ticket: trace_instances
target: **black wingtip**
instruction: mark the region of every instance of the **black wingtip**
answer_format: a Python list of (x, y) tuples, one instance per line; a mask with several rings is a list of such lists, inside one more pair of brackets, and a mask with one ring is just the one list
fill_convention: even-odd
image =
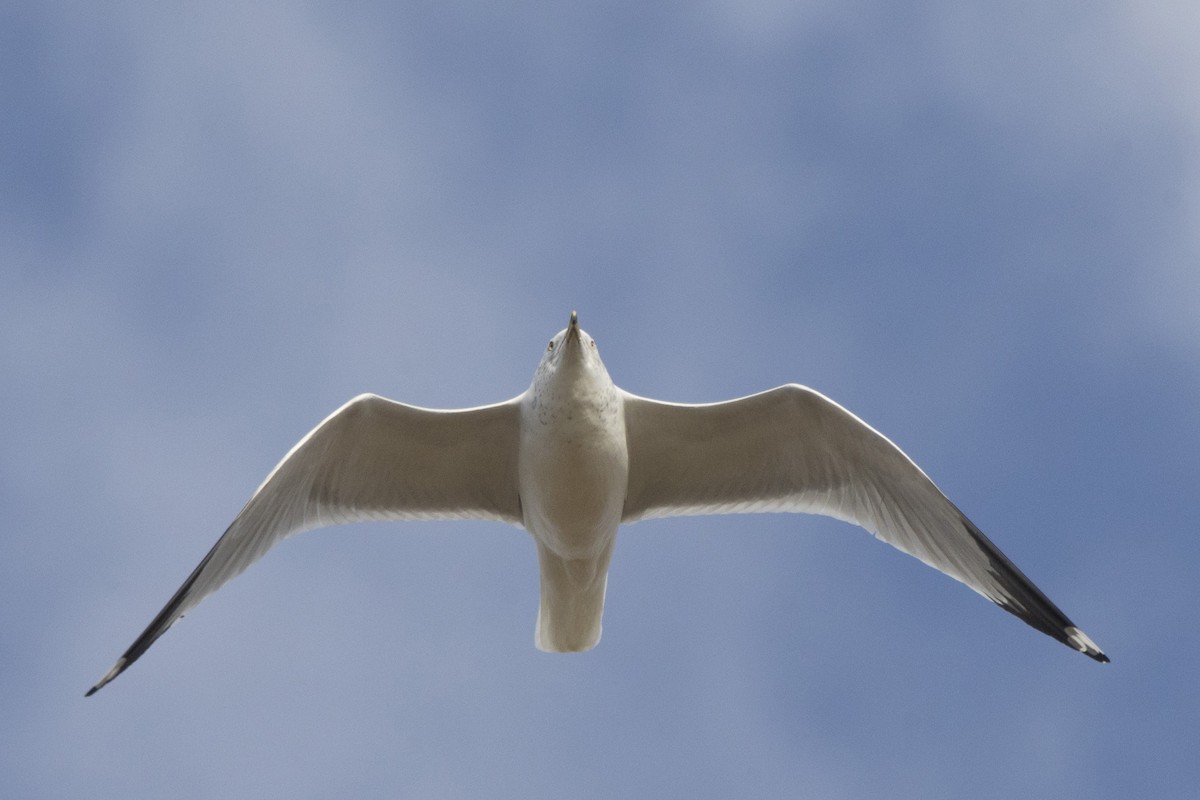
[(114, 665), (110, 671), (97, 682), (90, 690), (85, 693), (85, 697), (89, 697), (96, 693), (101, 688), (114, 679), (132, 662), (132, 659), (122, 656)]
[(1082, 631), (1039, 589), (960, 511), (960, 517), (966, 530), (989, 559), (989, 570), (996, 579), (1005, 597), (989, 596), (996, 604), (1034, 628), (1100, 663), (1110, 663), (1108, 656)]
[(228, 528), (225, 533), (202, 560), (151, 623), (117, 661), (111, 670), (94, 686), (84, 696), (89, 697), (114, 679), (133, 663), (176, 621), (183, 616), (179, 612), (198, 577), (212, 558), (213, 554), (229, 532)]

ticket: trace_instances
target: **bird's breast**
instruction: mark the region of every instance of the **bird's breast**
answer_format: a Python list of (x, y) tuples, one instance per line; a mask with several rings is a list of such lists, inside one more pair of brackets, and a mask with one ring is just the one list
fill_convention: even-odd
[(614, 535), (621, 518), (628, 477), (628, 457), (622, 408), (604, 403), (560, 403), (557, 407), (543, 400), (523, 409), (521, 439), (518, 461), (519, 489), (525, 526), (534, 537), (561, 557), (570, 559), (594, 557)]

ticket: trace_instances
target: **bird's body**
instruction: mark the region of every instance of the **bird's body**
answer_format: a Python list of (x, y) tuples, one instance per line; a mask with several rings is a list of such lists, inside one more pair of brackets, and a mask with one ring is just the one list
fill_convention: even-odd
[(541, 596), (535, 638), (537, 648), (555, 652), (587, 650), (599, 641), (608, 567), (622, 515), (629, 468), (623, 399), (597, 354), (593, 341), (580, 331), (573, 318), (571, 326), (548, 349), (529, 390), (520, 400), (520, 443), (518, 453), (518, 479), (523, 523), (537, 544), (541, 583)]
[(527, 392), (497, 405), (449, 411), (416, 408), (373, 395), (358, 396), (326, 419), (295, 446), (265, 480), (222, 537), (138, 639), (88, 694), (95, 692), (123, 671), (181, 616), (291, 533), (333, 524), (371, 519), (480, 518), (523, 526), (536, 542), (542, 588), (534, 642), (541, 649), (555, 652), (588, 650), (599, 641), (607, 575), (619, 525), (647, 518), (691, 514), (784, 511), (820, 513), (851, 522), (960, 581), (1038, 629), (1100, 662), (1109, 659), (988, 540), (896, 446), (835, 402), (795, 383), (729, 402), (701, 405), (670, 404), (635, 396), (614, 385), (591, 339), (571, 316), (570, 325), (551, 340)]

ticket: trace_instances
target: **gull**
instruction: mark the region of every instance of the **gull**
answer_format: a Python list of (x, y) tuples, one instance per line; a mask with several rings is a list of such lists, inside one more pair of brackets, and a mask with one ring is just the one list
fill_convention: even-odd
[(428, 410), (365, 393), (343, 405), (297, 443), (271, 472), (217, 542), (145, 630), (87, 695), (93, 694), (132, 664), (177, 620), (291, 534), (335, 524), (369, 520), (490, 519), (526, 528), (536, 543), (540, 574), (540, 596), (534, 646), (549, 653), (590, 650), (599, 640), (608, 572), (619, 525), (649, 518), (754, 512), (800, 512), (826, 515), (861, 526), (879, 538), (956, 579), (1040, 631), (1100, 662), (1110, 661), (939, 489), (896, 445), (840, 405), (808, 387), (790, 384), (735, 400), (706, 404), (667, 403), (630, 394), (613, 384), (592, 337), (580, 328), (574, 311), (567, 326), (550, 340), (527, 391), (504, 403), (459, 410)]

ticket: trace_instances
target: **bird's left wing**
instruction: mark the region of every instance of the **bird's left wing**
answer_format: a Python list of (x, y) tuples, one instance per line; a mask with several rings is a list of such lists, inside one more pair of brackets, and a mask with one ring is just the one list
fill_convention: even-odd
[(201, 600), (247, 568), (277, 542), (293, 533), (333, 524), (369, 520), (457, 518), (493, 519), (520, 525), (516, 462), (519, 431), (519, 398), (500, 404), (464, 410), (433, 410), (410, 406), (370, 394), (359, 396), (337, 410), (300, 441), (270, 473), (226, 531), (157, 616), (104, 677), (86, 694), (91, 695), (139, 658), (161, 634)]
[(958, 580), (1046, 634), (1099, 661), (1110, 660), (964, 515), (897, 446), (838, 404), (809, 388), (793, 384), (729, 402), (698, 405), (664, 403), (625, 393), (625, 418), (629, 451), (629, 480), (622, 521), (677, 515), (771, 511), (806, 512), (827, 515), (862, 526), (881, 539)]

